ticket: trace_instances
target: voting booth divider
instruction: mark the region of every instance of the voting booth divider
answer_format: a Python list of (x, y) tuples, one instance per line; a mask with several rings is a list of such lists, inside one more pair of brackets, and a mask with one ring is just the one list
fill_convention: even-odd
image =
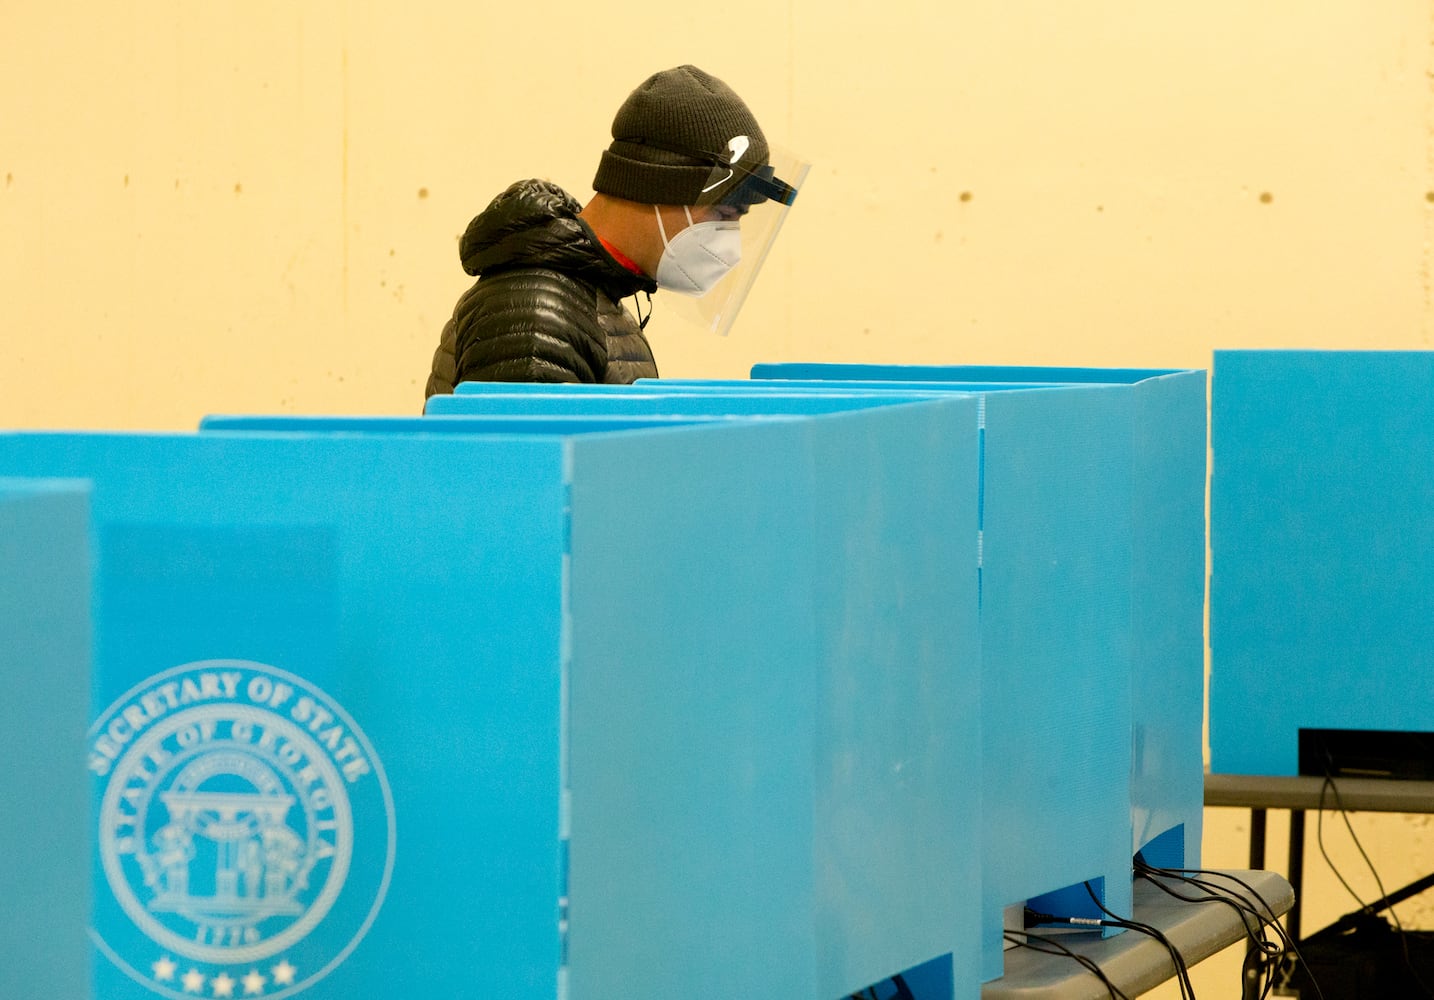
[[(242, 429), (215, 418), (197, 434), (0, 434), (0, 475), (78, 478), (90, 484), (94, 543), (94, 692), (84, 749), (90, 795), (95, 997), (361, 995), (609, 998), (741, 994), (831, 999), (943, 954), (963, 971), (979, 965), (979, 785), (967, 778), (980, 768), (980, 640), (976, 606), (977, 400), (957, 396), (827, 415), (588, 416), (336, 421)], [(978, 993), (968, 970), (954, 995)]]
[[(987, 909), (1047, 892), (1064, 877), (1044, 852), (1059, 852), (1064, 830), (1089, 828), (1088, 811), (1115, 808), (1112, 787), (1087, 789), (1087, 783), (1116, 782), (1128, 805), (1130, 850), (1156, 866), (1196, 867), (1200, 858), (1202, 803), (1204, 516), (1206, 373), (1198, 370), (1017, 367), (787, 364), (755, 366), (752, 378), (788, 388), (818, 380), (827, 384), (971, 387), (981, 392), (983, 404), (982, 595), (984, 760)], [(1080, 892), (1039, 899), (1044, 912), (1065, 913), (1082, 898)], [(1097, 857), (1110, 829), (1093, 832), (1086, 857)], [(1028, 832), (1020, 842), (997, 834), (1012, 828)]]
[(0, 703), (0, 802), (0, 883), (5, 895), (0, 911), (0, 995), (13, 1000), (84, 1000), (90, 996), (88, 924), (90, 891), (89, 858), (90, 802), (81, 753), (90, 703), (90, 566), (88, 488), (82, 481), (0, 478), (0, 660), (5, 674), (6, 696)]
[[(1213, 773), (1274, 776), (1341, 774), (1434, 779), (1434, 686), (1429, 680), (1428, 651), (1434, 617), (1434, 465), (1434, 353), (1394, 351), (1216, 351), (1212, 379), (1210, 744)], [(1320, 748), (1318, 738), (1343, 741)]]
[(916, 965), (934, 986), (920, 996), (972, 997), (1002, 970), (1002, 917), (1022, 901), (1053, 913), (1094, 914), (1085, 882), (1113, 912), (1129, 912), (1132, 851), (1162, 865), (1198, 864), (1205, 377), (1199, 371), (761, 365), (743, 382), (654, 380), (624, 387), (463, 384), (419, 418), (209, 417), (197, 434), (0, 434), (0, 476), (78, 479), (87, 493), (93, 564), (94, 673), (84, 776), (95, 997), (471, 995), (574, 999), (731, 993), (835, 1000)]
[(1202, 763), (1200, 757), (1203, 584), (1204, 372), (1104, 370), (863, 368), (812, 380), (701, 382), (650, 380), (628, 387), (462, 384), (452, 396), (430, 399), (429, 414), (581, 412), (692, 414), (758, 408), (768, 412), (903, 403), (951, 393), (975, 396), (981, 403), (982, 465), (975, 488), (982, 508), (981, 580), (985, 818), (983, 825), (983, 979), (1001, 971), (1001, 914), (1011, 904), (1034, 898), (1045, 912), (1099, 915), (1082, 882), (1092, 881), (1111, 910), (1128, 913), (1131, 853), (1140, 850), (1151, 863), (1178, 867), (1199, 859)]

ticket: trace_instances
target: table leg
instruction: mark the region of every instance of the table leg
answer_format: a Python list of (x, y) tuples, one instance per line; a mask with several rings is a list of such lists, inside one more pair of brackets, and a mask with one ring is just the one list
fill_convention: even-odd
[(1263, 808), (1252, 808), (1251, 813), (1250, 850), (1250, 869), (1255, 870), (1265, 870), (1265, 849), (1267, 822), (1267, 811)]
[(1270, 974), (1270, 960), (1251, 945), (1247, 945), (1245, 958), (1242, 968), (1242, 979), (1241, 1000), (1261, 1000), (1263, 992), (1262, 985), (1264, 978)]
[(1305, 827), (1305, 810), (1291, 810), (1290, 817), (1289, 862), (1288, 880), (1294, 892), (1293, 904), (1286, 917), (1286, 930), (1292, 941), (1298, 943), (1300, 939), (1300, 924)]

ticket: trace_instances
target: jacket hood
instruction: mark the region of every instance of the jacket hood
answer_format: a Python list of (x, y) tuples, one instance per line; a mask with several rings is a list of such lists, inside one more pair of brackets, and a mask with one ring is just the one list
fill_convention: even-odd
[(548, 181), (532, 179), (515, 182), (470, 222), (460, 242), (460, 257), (464, 270), (474, 277), (527, 267), (540, 267), (561, 272), (597, 286), (617, 300), (642, 291), (655, 292), (656, 282), (645, 275), (635, 274), (616, 261), (602, 246), (589, 226), (578, 217), (582, 205), (564, 190)]

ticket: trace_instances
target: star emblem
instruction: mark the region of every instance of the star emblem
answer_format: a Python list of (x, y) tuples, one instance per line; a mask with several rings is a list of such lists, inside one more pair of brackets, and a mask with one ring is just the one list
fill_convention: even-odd
[(272, 968), (271, 971), (276, 985), (292, 985), (294, 981), (297, 969), (288, 962), (287, 959), (283, 959), (280, 964)]
[(196, 969), (191, 968), (183, 977), (182, 981), (185, 992), (190, 993), (201, 993), (204, 985), (204, 976)]
[(242, 980), (245, 995), (261, 995), (267, 981), (265, 977), (257, 972), (257, 970), (251, 970)]
[(163, 956), (151, 965), (155, 979), (161, 981), (173, 981), (177, 968), (176, 964), (167, 956)]
[(232, 997), (235, 980), (228, 976), (227, 972), (221, 972), (219, 976), (215, 977), (211, 980), (211, 986), (214, 997)]

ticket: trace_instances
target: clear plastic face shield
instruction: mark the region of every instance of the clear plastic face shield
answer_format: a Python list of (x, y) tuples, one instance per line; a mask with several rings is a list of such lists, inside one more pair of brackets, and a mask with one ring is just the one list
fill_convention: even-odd
[[(741, 236), (739, 261), (703, 295), (663, 294), (661, 308), (718, 335), (726, 336), (758, 275), (811, 165), (776, 146), (770, 146), (767, 163), (743, 163), (743, 156), (747, 153), (746, 136), (733, 138), (723, 162), (716, 163), (696, 203), (688, 206), (694, 225), (706, 222), (736, 223)], [(665, 236), (675, 238), (678, 234), (669, 228)], [(679, 212), (680, 226), (687, 222)]]

